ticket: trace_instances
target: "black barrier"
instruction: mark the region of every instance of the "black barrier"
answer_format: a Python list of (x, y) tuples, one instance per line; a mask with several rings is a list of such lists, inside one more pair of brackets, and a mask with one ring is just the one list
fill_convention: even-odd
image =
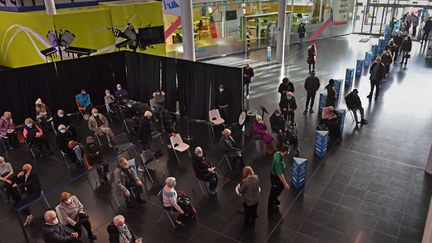
[(153, 92), (160, 88), (166, 89), (166, 96), (167, 110), (176, 111), (176, 101), (180, 103), (180, 111), (188, 113), (193, 119), (208, 120), (208, 110), (215, 107), (214, 98), (218, 83), (224, 84), (231, 95), (230, 121), (236, 120), (241, 111), (243, 99), (242, 69), (195, 62), (131, 52), (124, 51), (63, 61), (7, 70), (0, 72), (0, 82), (2, 93), (0, 97), (0, 112), (11, 111), (16, 123), (20, 123), (27, 117), (35, 117), (35, 100), (40, 97), (53, 113), (61, 107), (68, 113), (78, 112), (74, 99), (75, 95), (79, 93), (82, 87), (90, 94), (93, 105), (99, 105), (104, 104), (104, 90), (109, 89), (114, 93), (116, 84), (121, 83), (129, 92), (132, 99), (148, 102)]
[(55, 193), (57, 193), (63, 188), (69, 185), (85, 176), (87, 176), (91, 173), (88, 171), (85, 172), (63, 183), (46, 193), (45, 194), (42, 190), (40, 196), (36, 199), (16, 209), (18, 219), (25, 239), (27, 243), (30, 243), (29, 237), (25, 228), (22, 218), (21, 211), (24, 209), (28, 208), (33, 205), (37, 203), (42, 201), (45, 205), (47, 209), (51, 209), (51, 207), (47, 199), (47, 197)]

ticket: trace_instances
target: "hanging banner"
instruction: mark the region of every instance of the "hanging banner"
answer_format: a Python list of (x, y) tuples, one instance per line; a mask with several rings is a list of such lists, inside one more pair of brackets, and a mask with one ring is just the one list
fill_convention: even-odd
[(181, 16), (181, 7), (180, 1), (182, 0), (162, 0), (162, 2), (163, 14), (168, 15)]

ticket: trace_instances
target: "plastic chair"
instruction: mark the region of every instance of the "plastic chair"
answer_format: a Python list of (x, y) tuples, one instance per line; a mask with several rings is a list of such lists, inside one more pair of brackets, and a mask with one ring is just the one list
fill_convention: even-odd
[(152, 183), (154, 183), (154, 180), (152, 176), (151, 175), (150, 171), (154, 171), (154, 173), (157, 169), (161, 168), (163, 173), (163, 177), (165, 177), (165, 173), (161, 166), (160, 165), (159, 160), (155, 159), (155, 158), (152, 151), (148, 149), (148, 150), (143, 151), (140, 156), (144, 167), (144, 169), (149, 177)]
[(214, 130), (213, 126), (217, 126), (221, 125), (225, 126), (224, 125), (225, 120), (222, 118), (218, 109), (214, 109), (209, 111), (209, 119), (212, 131), (213, 136), (214, 134)]
[(177, 151), (182, 152), (187, 151), (190, 157), (191, 157), (191, 155), (189, 149), (190, 146), (188, 144), (184, 143), (179, 133), (175, 134), (175, 135), (170, 137), (170, 142), (176, 157), (179, 164), (181, 164), (179, 158), (177, 154)]
[(77, 106), (79, 112), (84, 119), (84, 111), (86, 111), (86, 108), (81, 106), (80, 102), (78, 101), (80, 100), (75, 99), (75, 102)]

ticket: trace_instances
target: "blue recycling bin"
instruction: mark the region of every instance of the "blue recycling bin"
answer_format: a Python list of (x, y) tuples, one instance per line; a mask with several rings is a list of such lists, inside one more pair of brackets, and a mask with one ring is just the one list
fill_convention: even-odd
[(353, 82), (355, 70), (352, 68), (348, 68), (346, 69), (345, 82), (345, 86), (351, 86), (352, 82)]
[(378, 42), (378, 55), (381, 55), (383, 52), (385, 48), (385, 40), (381, 38), (380, 38)]
[(323, 107), (325, 107), (327, 96), (325, 93), (320, 93), (319, 98), (319, 110), (321, 111)]
[(344, 109), (336, 109), (334, 110), (338, 113), (339, 121), (340, 130), (341, 134), (343, 133), (344, 123), (346, 115), (346, 110)]
[(372, 52), (366, 52), (365, 54), (364, 65), (365, 67), (369, 67), (371, 65), (372, 57)]
[(356, 70), (355, 74), (357, 78), (358, 77), (362, 75), (363, 66), (364, 64), (364, 60), (362, 60), (358, 59), (356, 65)]
[(341, 91), (341, 88), (343, 81), (342, 79), (334, 79), (335, 82), (334, 85), (336, 96), (336, 101), (338, 101)]
[(326, 155), (327, 151), (328, 142), (329, 138), (329, 132), (327, 131), (316, 131), (315, 134), (315, 150), (314, 148), (315, 153), (318, 157), (322, 158)]
[(292, 183), (294, 187), (294, 188), (298, 189), (303, 187), (306, 183), (307, 169), (307, 159), (303, 158), (294, 157), (291, 166), (292, 164)]
[(373, 62), (376, 58), (378, 55), (378, 48), (379, 48), (377, 44), (373, 44), (375, 45), (372, 45), (372, 55), (371, 62)]

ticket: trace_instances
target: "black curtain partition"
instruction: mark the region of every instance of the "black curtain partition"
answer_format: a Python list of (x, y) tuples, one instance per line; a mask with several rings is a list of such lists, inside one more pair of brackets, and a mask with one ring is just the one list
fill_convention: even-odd
[(152, 93), (161, 87), (161, 75), (162, 77), (162, 88), (166, 93), (166, 104), (169, 111), (176, 112), (176, 102), (179, 101), (180, 112), (184, 115), (186, 111), (194, 119), (207, 120), (209, 107), (213, 108), (216, 88), (219, 83), (223, 83), (231, 95), (230, 121), (236, 120), (242, 109), (242, 70), (238, 68), (233, 68), (149, 55), (129, 52), (117, 52), (113, 53), (58, 62), (38, 65), (15, 69), (11, 69), (0, 72), (0, 83), (2, 90), (0, 97), (0, 113), (11, 110), (16, 124), (21, 124), (26, 117), (35, 118), (35, 100), (40, 97), (48, 106), (53, 114), (61, 107), (68, 113), (76, 112), (77, 108), (74, 99), (75, 95), (84, 87), (90, 95), (94, 105), (103, 105), (104, 90), (109, 89), (114, 92), (116, 83), (122, 84), (129, 92), (134, 99), (146, 102), (152, 97)]

